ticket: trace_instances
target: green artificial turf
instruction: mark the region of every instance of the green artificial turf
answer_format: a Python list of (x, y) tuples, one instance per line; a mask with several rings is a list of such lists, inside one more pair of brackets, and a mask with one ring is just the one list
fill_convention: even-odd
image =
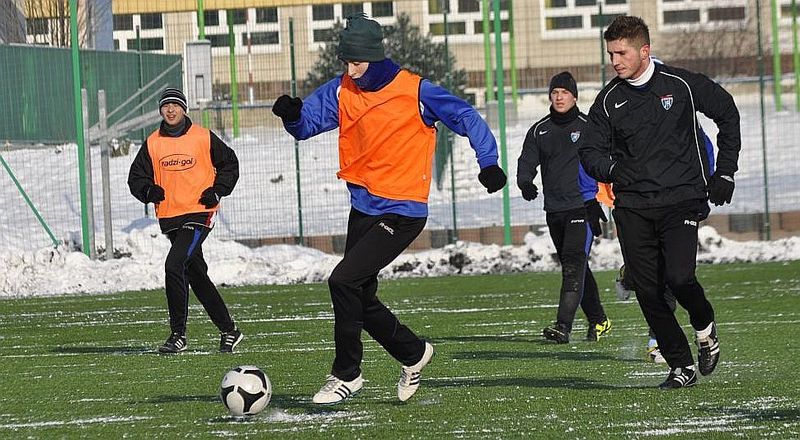
[[(382, 281), (379, 295), (407, 326), (434, 344), (437, 356), (424, 372), (421, 389), (410, 401), (400, 404), (395, 395), (400, 365), (364, 333), (364, 387), (360, 394), (340, 405), (319, 408), (310, 399), (323, 383), (333, 358), (332, 313), (326, 285), (258, 286), (221, 289), (245, 337), (234, 355), (217, 353), (219, 336), (195, 298), (191, 300), (187, 351), (177, 355), (158, 355), (154, 350), (168, 335), (165, 297), (160, 291), (0, 300), (0, 438), (365, 438), (374, 439), (405, 438), (800, 438), (800, 381), (795, 370), (799, 352), (794, 342), (800, 320), (800, 262), (703, 266), (697, 272), (716, 311), (722, 354), (718, 369), (689, 390), (661, 391), (655, 387), (666, 377), (667, 367), (644, 362), (648, 328), (635, 301), (616, 301), (612, 272), (597, 273), (606, 310), (614, 325), (610, 335), (595, 343), (584, 341), (586, 322), (579, 310), (571, 344), (546, 344), (540, 331), (555, 318), (560, 273), (472, 276)], [(244, 419), (230, 418), (217, 396), (220, 380), (228, 369), (238, 365), (257, 365), (267, 373), (273, 384), (273, 400), (261, 414)], [(693, 341), (686, 313), (677, 315)]]

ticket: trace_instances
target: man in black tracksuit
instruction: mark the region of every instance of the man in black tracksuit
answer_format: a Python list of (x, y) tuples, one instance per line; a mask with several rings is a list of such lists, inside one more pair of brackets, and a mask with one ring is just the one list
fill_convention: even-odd
[(236, 327), (220, 294), (207, 274), (208, 268), (203, 256), (202, 245), (214, 225), (221, 197), (231, 194), (239, 176), (238, 160), (233, 150), (209, 130), (195, 124), (186, 116), (187, 102), (185, 95), (178, 89), (168, 88), (162, 93), (159, 103), (159, 110), (163, 119), (159, 129), (150, 135), (140, 149), (130, 168), (128, 182), (131, 194), (143, 203), (154, 203), (160, 227), (172, 244), (165, 263), (165, 288), (169, 311), (171, 333), (164, 344), (157, 349), (162, 353), (179, 353), (187, 348), (186, 329), (188, 310), (188, 295), (190, 286), (220, 332), (220, 352), (232, 352), (244, 336)]
[(570, 72), (561, 72), (551, 79), (549, 88), (550, 114), (535, 123), (527, 133), (518, 162), (517, 183), (525, 200), (531, 201), (537, 197), (539, 188), (532, 182), (537, 173), (536, 168), (541, 166), (547, 225), (562, 267), (562, 282), (556, 322), (543, 330), (544, 337), (557, 343), (568, 343), (576, 311), (579, 303), (589, 322), (587, 340), (596, 341), (611, 329), (611, 322), (607, 318), (601, 303), (596, 282), (588, 265), (588, 257), (594, 236), (601, 235), (600, 220), (607, 221), (606, 217), (596, 198), (598, 189), (596, 181), (585, 173), (578, 160), (578, 148), (586, 123), (586, 116), (580, 112), (577, 106), (577, 85)]
[[(641, 17), (621, 16), (615, 19), (604, 33), (608, 53), (617, 75), (599, 94), (589, 112), (589, 124), (584, 141), (579, 150), (581, 161), (588, 174), (603, 182), (613, 182), (616, 195), (614, 217), (618, 224), (626, 270), (646, 320), (655, 333), (661, 352), (672, 370), (659, 388), (666, 389), (695, 385), (697, 379), (692, 354), (686, 337), (663, 296), (668, 286), (680, 305), (688, 311), (696, 336), (699, 370), (704, 376), (712, 373), (719, 359), (719, 345), (713, 309), (695, 275), (698, 225), (709, 213), (708, 200), (718, 206), (731, 201), (741, 141), (738, 111), (731, 95), (704, 75), (653, 62), (650, 58), (649, 31)], [(711, 174), (702, 133), (696, 114), (697, 110), (711, 118), (719, 128), (716, 170)]]

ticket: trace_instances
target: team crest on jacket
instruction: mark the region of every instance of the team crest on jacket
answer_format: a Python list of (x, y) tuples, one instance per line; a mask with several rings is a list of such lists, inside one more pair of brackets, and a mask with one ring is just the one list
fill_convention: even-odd
[(671, 95), (667, 95), (660, 97), (662, 106), (665, 110), (669, 110), (672, 106), (673, 102), (673, 95), (669, 94)]
[(571, 140), (573, 143), (577, 142), (580, 137), (581, 134), (580, 131), (573, 131), (575, 132), (571, 132), (570, 135)]

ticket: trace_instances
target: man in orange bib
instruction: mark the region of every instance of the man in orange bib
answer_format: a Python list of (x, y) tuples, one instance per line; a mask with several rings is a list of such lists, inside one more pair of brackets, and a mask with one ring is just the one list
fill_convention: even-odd
[(330, 275), (329, 283), (335, 318), (334, 330), (335, 356), (331, 372), (322, 388), (312, 398), (316, 404), (336, 404), (357, 393), (364, 386), (360, 367), (363, 353), (361, 334), (363, 329), (401, 363), (401, 374), (397, 386), (397, 395), (400, 401), (408, 400), (419, 388), (421, 371), (430, 361), (434, 353), (433, 346), (420, 338), (400, 321), (377, 297), (378, 273), (408, 247), (424, 228), (428, 213), (427, 207), (435, 142), (435, 122), (441, 121), (454, 132), (468, 138), (481, 168), (478, 179), (490, 194), (500, 190), (506, 184), (506, 174), (497, 164), (498, 157), (496, 141), (488, 126), (475, 109), (459, 98), (415, 74), (405, 70), (385, 56), (381, 25), (363, 15), (348, 18), (339, 40), (338, 56), (345, 63), (346, 73), (331, 80), (314, 91), (305, 101), (284, 95), (276, 100), (272, 111), (283, 120), (284, 128), (298, 140), (339, 128), (339, 178), (345, 181), (352, 199), (344, 257)]
[(188, 311), (188, 295), (190, 286), (220, 332), (220, 352), (232, 352), (243, 336), (233, 321), (221, 296), (207, 273), (208, 267), (203, 257), (202, 244), (213, 227), (221, 197), (231, 194), (239, 176), (238, 161), (235, 152), (211, 131), (193, 123), (186, 114), (187, 102), (185, 95), (178, 89), (168, 88), (160, 95), (159, 108), (163, 120), (159, 128), (150, 135), (140, 149), (130, 168), (128, 183), (132, 195), (144, 203), (154, 203), (161, 230), (169, 239), (172, 245), (165, 262), (165, 279), (171, 334), (158, 351), (162, 353), (177, 353), (187, 349), (186, 326)]

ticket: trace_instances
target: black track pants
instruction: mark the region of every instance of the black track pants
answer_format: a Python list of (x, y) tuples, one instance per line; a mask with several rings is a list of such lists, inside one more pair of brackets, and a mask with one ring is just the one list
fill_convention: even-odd
[(550, 235), (555, 246), (562, 270), (562, 281), (557, 318), (557, 322), (571, 330), (577, 308), (580, 304), (590, 324), (600, 323), (607, 318), (601, 303), (596, 282), (588, 266), (588, 257), (593, 240), (590, 228), (585, 220), (585, 209), (578, 209), (547, 214), (546, 219)]
[(188, 311), (188, 295), (190, 286), (210, 317), (212, 321), (220, 331), (233, 331), (235, 325), (222, 298), (207, 273), (208, 267), (203, 257), (202, 244), (210, 231), (208, 227), (186, 225), (167, 234), (172, 246), (166, 258), (165, 264), (166, 278), (166, 294), (169, 311), (171, 332), (185, 334)]
[(351, 208), (344, 257), (332, 272), (328, 281), (335, 316), (334, 335), (336, 353), (331, 372), (334, 376), (346, 381), (354, 380), (361, 372), (360, 366), (363, 353), (361, 334), (362, 328), (391, 355), (403, 364), (409, 366), (419, 362), (424, 352), (424, 343), (416, 334), (400, 322), (397, 318), (377, 297), (378, 273), (404, 251), (423, 230), (426, 219), (390, 214), (371, 216)]
[(625, 262), (626, 274), (635, 290), (637, 299), (647, 322), (654, 332), (661, 352), (672, 369), (695, 364), (687, 338), (680, 326), (665, 296), (667, 286), (680, 305), (688, 311), (692, 327), (697, 330), (705, 329), (714, 319), (714, 311), (695, 275), (698, 237), (697, 226), (703, 211), (707, 207), (704, 200), (691, 200), (669, 207), (645, 209), (617, 208), (613, 213), (618, 225)]

